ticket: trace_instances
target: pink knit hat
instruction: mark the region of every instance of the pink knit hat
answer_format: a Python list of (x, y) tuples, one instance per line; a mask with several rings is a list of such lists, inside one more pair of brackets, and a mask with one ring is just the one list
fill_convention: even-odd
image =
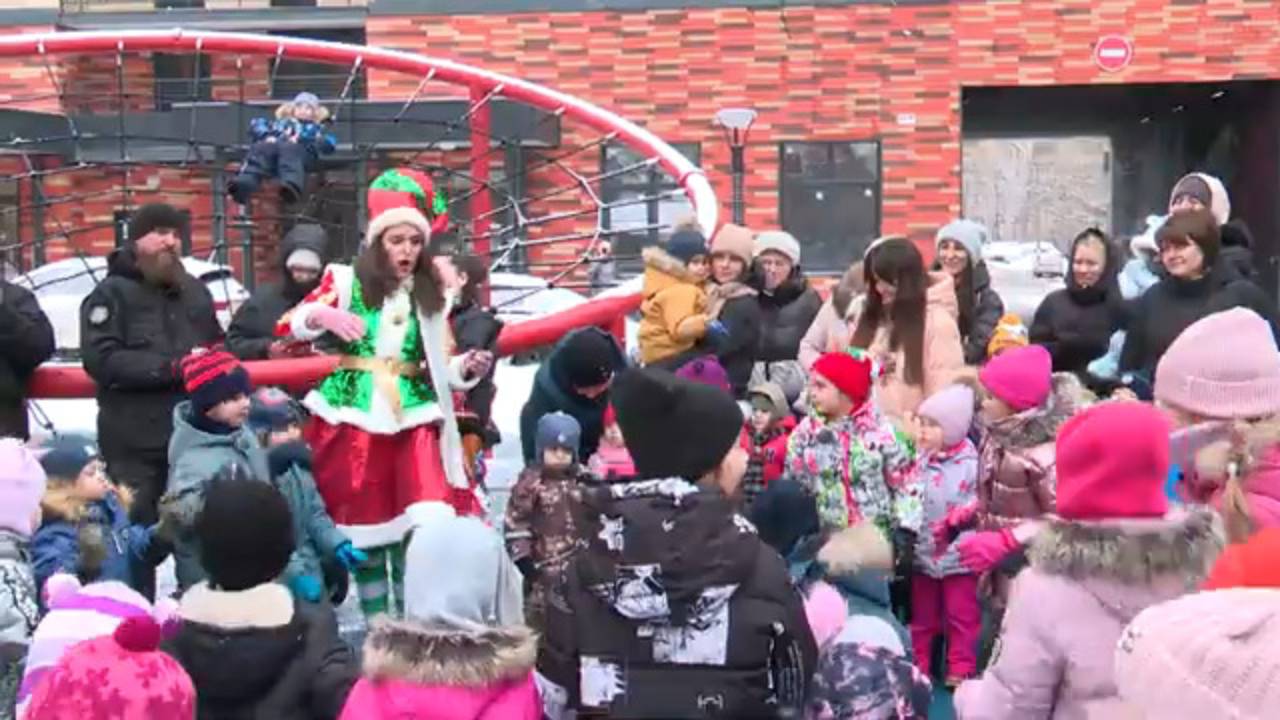
[(732, 392), (732, 387), (727, 372), (715, 356), (709, 355), (689, 361), (675, 371), (675, 376), (694, 382), (718, 388), (728, 392)]
[(1280, 706), (1280, 630), (1280, 590), (1251, 588), (1213, 591), (1189, 595), (1145, 609), (1127, 626), (1115, 652), (1115, 679), (1120, 696), (1152, 718), (1231, 718), (1259, 720), (1275, 717)]
[(1154, 393), (1156, 401), (1210, 419), (1247, 419), (1280, 414), (1280, 356), (1269, 323), (1253, 311), (1242, 308), (1234, 308), (1203, 318), (1187, 327), (1168, 348), (1157, 366)]
[[(1169, 426), (1164, 414), (1149, 404), (1134, 402), (1108, 402), (1093, 406), (1066, 422), (1059, 431), (1056, 443), (1057, 514), (1065, 520), (1092, 521), (1131, 518), (1160, 518), (1169, 510), (1164, 488), (1169, 468)], [(1123, 444), (1117, 444), (1116, 438), (1124, 438)]]
[(944, 445), (949, 448), (957, 444), (966, 437), (972, 423), (975, 407), (974, 391), (968, 386), (961, 384), (954, 384), (943, 389), (931, 396), (920, 405), (917, 412), (920, 416), (930, 419), (942, 428)]
[(1052, 389), (1052, 357), (1046, 349), (1037, 345), (1009, 349), (989, 360), (979, 373), (979, 379), (987, 391), (1019, 412), (1040, 406), (1047, 400)]
[(11, 438), (0, 438), (0, 529), (7, 529), (25, 537), (32, 535), (36, 529), (32, 524), (45, 491), (47, 481), (46, 474), (36, 457), (21, 441)]

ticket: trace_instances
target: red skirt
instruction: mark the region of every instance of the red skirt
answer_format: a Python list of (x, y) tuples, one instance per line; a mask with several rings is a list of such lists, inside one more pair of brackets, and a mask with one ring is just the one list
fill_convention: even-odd
[(352, 425), (333, 425), (313, 416), (304, 431), (304, 437), (314, 452), (313, 473), (319, 491), (334, 522), (346, 526), (375, 526), (390, 522), (402, 515), (407, 507), (416, 503), (435, 501), (448, 503), (460, 515), (480, 515), (484, 512), (473, 489), (456, 489), (447, 482), (439, 440), (439, 425), (425, 424), (391, 435), (372, 434)]

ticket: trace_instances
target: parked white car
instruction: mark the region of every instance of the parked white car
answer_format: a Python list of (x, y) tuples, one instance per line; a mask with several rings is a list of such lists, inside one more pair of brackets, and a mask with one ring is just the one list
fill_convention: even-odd
[(1058, 248), (1050, 243), (1018, 242), (999, 241), (989, 243), (983, 247), (983, 256), (991, 278), (992, 288), (1001, 295), (1007, 313), (1017, 313), (1029, 328), (1036, 310), (1046, 295), (1065, 286), (1065, 277), (1068, 267), (1068, 260)]
[[(107, 257), (69, 258), (46, 264), (14, 279), (14, 283), (32, 290), (53, 327), (57, 350), (64, 355), (77, 355), (80, 347), (80, 307), (84, 299), (107, 274)], [(235, 312), (251, 295), (236, 279), (232, 268), (187, 256), (182, 261), (187, 272), (205, 283), (213, 298), (218, 319), (224, 329), (228, 327)]]

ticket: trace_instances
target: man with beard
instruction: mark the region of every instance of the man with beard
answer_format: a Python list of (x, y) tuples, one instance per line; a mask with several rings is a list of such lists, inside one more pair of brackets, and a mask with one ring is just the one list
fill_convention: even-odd
[[(168, 470), (167, 450), (173, 426), (173, 408), (185, 396), (178, 361), (196, 348), (218, 342), (222, 335), (209, 291), (204, 284), (186, 272), (179, 257), (179, 240), (186, 227), (186, 218), (176, 207), (158, 203), (140, 207), (129, 222), (126, 245), (110, 254), (107, 277), (87, 296), (81, 307), (81, 342), (84, 368), (97, 384), (99, 446), (111, 477), (133, 490), (132, 521), (149, 525), (156, 522), (156, 502), (165, 489)], [(134, 574), (147, 591), (154, 574), (136, 569)]]
[(316, 224), (299, 224), (285, 235), (280, 248), (281, 282), (261, 288), (237, 312), (227, 332), (227, 349), (243, 360), (273, 359), (292, 356), (298, 344), (275, 336), (274, 332), (277, 322), (319, 284), (320, 275), (327, 261), (328, 238), (324, 228)]

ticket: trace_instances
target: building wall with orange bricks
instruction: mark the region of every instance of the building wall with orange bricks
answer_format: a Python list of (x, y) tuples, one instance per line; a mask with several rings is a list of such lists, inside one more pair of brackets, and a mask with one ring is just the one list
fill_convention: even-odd
[[(548, 85), (611, 109), (641, 123), (668, 141), (701, 142), (702, 162), (728, 212), (730, 153), (712, 118), (720, 107), (747, 106), (760, 111), (747, 152), (747, 219), (758, 229), (778, 225), (779, 142), (790, 140), (878, 140), (882, 147), (882, 232), (932, 238), (932, 231), (961, 211), (961, 87), (969, 86), (1071, 85), (1106, 83), (1206, 82), (1280, 77), (1280, 3), (1269, 0), (971, 0), (956, 2), (808, 6), (789, 1), (783, 9), (750, 8), (371, 17), (367, 25), (368, 43), (453, 58)], [(1131, 38), (1137, 51), (1130, 67), (1115, 74), (1099, 70), (1092, 57), (1094, 42), (1111, 33)], [(388, 85), (399, 95), (413, 91), (402, 79)], [(914, 115), (914, 125), (898, 123), (903, 115)]]

